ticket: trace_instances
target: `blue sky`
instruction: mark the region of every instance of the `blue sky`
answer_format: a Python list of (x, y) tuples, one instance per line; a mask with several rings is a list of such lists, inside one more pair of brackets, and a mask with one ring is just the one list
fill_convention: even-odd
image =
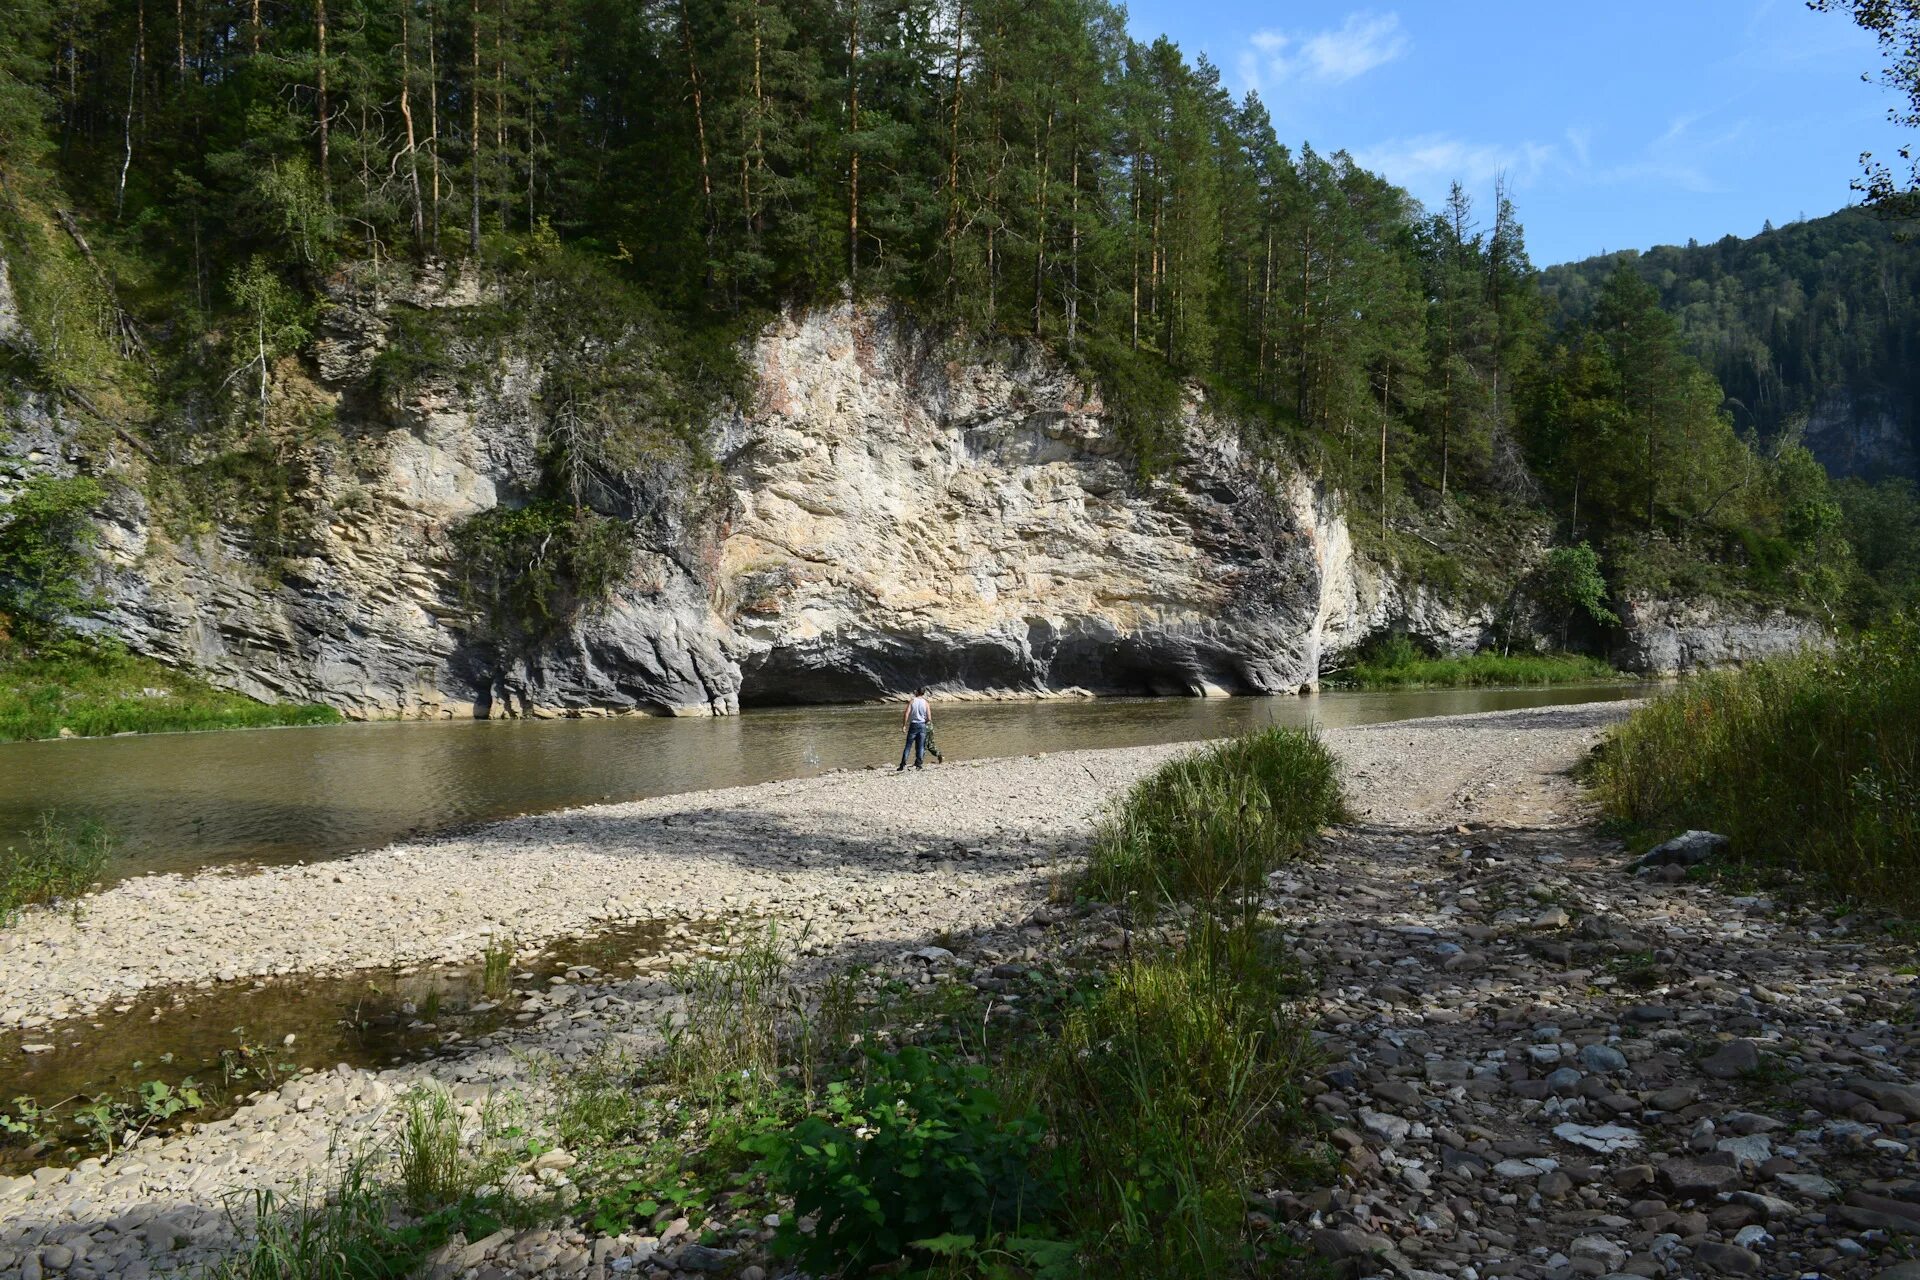
[(1885, 120), (1893, 92), (1859, 78), (1881, 64), (1873, 39), (1841, 15), (1809, 12), (1800, 0), (1610, 0), (1597, 4), (1552, 0), (1413, 0), (1368, 6), (1324, 2), (1132, 0), (1129, 24), (1138, 38), (1167, 34), (1190, 55), (1206, 53), (1235, 92), (1258, 89), (1284, 141), (1308, 141), (1324, 152), (1343, 149), (1436, 207), (1458, 177), (1485, 211), (1496, 177), (1507, 175), (1536, 264), (1546, 265), (1612, 249), (1756, 233), (1767, 219), (1780, 223), (1830, 212), (1857, 199), (1849, 189), (1862, 149), (1892, 158), (1902, 134)]

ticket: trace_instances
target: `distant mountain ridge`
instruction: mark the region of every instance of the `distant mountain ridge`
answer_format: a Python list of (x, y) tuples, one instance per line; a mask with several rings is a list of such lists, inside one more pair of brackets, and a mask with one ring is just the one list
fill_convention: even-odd
[(1920, 478), (1920, 238), (1901, 238), (1904, 227), (1865, 210), (1847, 209), (1821, 218), (1765, 229), (1758, 236), (1617, 252), (1548, 268), (1542, 274), (1542, 289), (1562, 324), (1585, 320), (1606, 280), (1624, 261), (1659, 291), (1663, 306), (1677, 317), (1690, 349), (1719, 379), (1737, 426), (1769, 439), (1798, 426), (1807, 445), (1835, 476)]

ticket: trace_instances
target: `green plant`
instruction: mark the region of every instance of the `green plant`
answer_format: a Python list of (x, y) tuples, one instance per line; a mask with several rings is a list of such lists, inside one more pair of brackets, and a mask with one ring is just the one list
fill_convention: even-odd
[(11, 923), (22, 907), (78, 897), (99, 880), (114, 853), (116, 842), (108, 829), (97, 820), (86, 818), (66, 819), (55, 813), (42, 814), (21, 843), (0, 849), (0, 927)]
[(627, 571), (632, 559), (633, 532), (619, 519), (554, 501), (541, 501), (520, 507), (497, 507), (467, 518), (451, 534), (460, 565), (461, 594), (477, 629), (508, 652), (544, 640), (580, 607), (606, 596)]
[(1279, 951), (1277, 937), (1250, 922), (1227, 927), (1205, 921), (1180, 942), (1134, 957), (1070, 1011), (1036, 1089), (1073, 1177), (1067, 1222), (1127, 1275), (1215, 1276), (1233, 1268), (1245, 1254), (1245, 1196), (1281, 1168), (1299, 1161), (1306, 1113), (1299, 1085), (1316, 1059), (1304, 1026), (1284, 1012), (1304, 988)]
[(282, 725), (339, 723), (341, 715), (330, 707), (308, 704), (269, 704), (223, 690), (151, 659), (134, 655), (112, 641), (62, 636), (42, 643), (34, 654), (0, 664), (0, 741), (56, 737), (64, 730), (80, 736)]
[(110, 1155), (117, 1147), (130, 1146), (154, 1127), (184, 1112), (200, 1110), (205, 1104), (196, 1082), (189, 1077), (176, 1086), (157, 1080), (144, 1081), (127, 1093), (98, 1095), (87, 1099), (74, 1109), (72, 1118), (96, 1149)]
[(88, 513), (106, 497), (100, 484), (88, 476), (60, 477), (44, 475), (27, 480), (0, 507), (0, 653), (12, 642), (34, 647), (53, 637), (71, 615), (85, 608), (93, 598), (85, 580), (90, 568), (89, 551), (96, 535)]
[(1562, 646), (1566, 644), (1568, 627), (1576, 613), (1583, 614), (1591, 621), (1602, 626), (1616, 625), (1619, 619), (1605, 606), (1607, 584), (1600, 570), (1599, 556), (1589, 543), (1583, 541), (1577, 545), (1552, 548), (1538, 574), (1538, 590), (1542, 603), (1549, 612), (1558, 616)]
[(1322, 825), (1341, 820), (1345, 813), (1335, 759), (1312, 731), (1275, 728), (1236, 738), (1170, 763), (1132, 789), (1119, 811), (1099, 832), (1083, 884), (1084, 891), (1111, 901), (1131, 901), (1148, 911), (1166, 901), (1205, 901), (1258, 886), (1268, 870), (1296, 854)]
[(497, 1000), (507, 995), (510, 991), (512, 963), (516, 954), (511, 940), (495, 940), (483, 952), (483, 967), (482, 992), (489, 1000)]
[[(767, 1127), (742, 1142), (773, 1190), (793, 1198), (793, 1211), (783, 1216), (774, 1247), (816, 1274), (889, 1262), (935, 1245), (950, 1248), (988, 1238), (1045, 1214), (1055, 1195), (1052, 1184), (1033, 1171), (1045, 1134), (1037, 1114), (1012, 1107), (988, 1086), (989, 1073), (981, 1066), (957, 1064), (912, 1047), (872, 1057), (866, 1086), (857, 1088), (842, 1080), (828, 1086), (824, 1107), (791, 1127)], [(811, 1233), (798, 1227), (802, 1217), (814, 1220)]]
[(205, 1280), (402, 1280), (416, 1273), (422, 1260), (457, 1232), (476, 1239), (508, 1223), (526, 1220), (512, 1205), (467, 1198), (420, 1218), (409, 1219), (397, 1214), (393, 1190), (376, 1180), (366, 1155), (349, 1159), (337, 1184), (324, 1190), (310, 1186), (301, 1194), (287, 1198), (265, 1189), (229, 1204), (227, 1213), (253, 1242), (245, 1251), (207, 1271)]
[(474, 1191), (480, 1180), (475, 1163), (469, 1159), (463, 1144), (461, 1119), (458, 1106), (445, 1088), (425, 1083), (410, 1090), (405, 1097), (403, 1121), (396, 1137), (396, 1155), (404, 1202), (416, 1214), (447, 1205)]
[(1593, 767), (1593, 783), (1608, 814), (1632, 826), (1642, 840), (1660, 839), (1689, 827), (1726, 833), (1735, 860), (1801, 869), (1841, 894), (1909, 907), (1920, 903), (1920, 621), (1909, 615), (1834, 648), (1698, 676), (1676, 691), (1651, 702), (1620, 727)]
[(788, 1037), (783, 1032), (799, 1000), (788, 975), (788, 959), (773, 926), (730, 943), (723, 959), (698, 962), (677, 971), (673, 979), (681, 999), (680, 1024), (664, 1028), (667, 1046), (657, 1067), (664, 1077), (680, 1085), (705, 1089), (771, 1086), (784, 1062)]

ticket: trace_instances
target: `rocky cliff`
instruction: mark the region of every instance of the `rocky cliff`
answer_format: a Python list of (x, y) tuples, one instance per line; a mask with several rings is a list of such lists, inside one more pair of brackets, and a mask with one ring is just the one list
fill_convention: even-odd
[(1831, 644), (1831, 634), (1814, 620), (1775, 609), (1739, 607), (1712, 600), (1675, 601), (1628, 598), (1621, 604), (1622, 639), (1612, 658), (1616, 666), (1627, 671), (1663, 677), (1700, 669), (1736, 665)]
[(1186, 407), (1183, 458), (1167, 478), (1141, 483), (1115, 440), (1108, 412), (1087, 385), (1037, 346), (1016, 344), (985, 354), (925, 332), (886, 310), (845, 305), (786, 316), (761, 331), (748, 352), (756, 384), (750, 406), (716, 413), (707, 443), (720, 483), (665, 464), (632, 484), (628, 511), (641, 541), (626, 582), (533, 650), (505, 660), (474, 636), (460, 600), (449, 532), (474, 514), (529, 498), (540, 471), (540, 369), (511, 359), (478, 384), (429, 375), (397, 397), (375, 387), (371, 369), (399, 310), (459, 310), (482, 300), (474, 282), (428, 276), (372, 296), (344, 287), (322, 318), (312, 393), (328, 405), (339, 432), (300, 458), (309, 523), (293, 552), (266, 559), (244, 526), (181, 528), (154, 507), (141, 453), (122, 439), (81, 449), (74, 423), (31, 396), (9, 409), (8, 476), (84, 465), (115, 482), (103, 517), (104, 605), (86, 624), (253, 696), (326, 702), (358, 717), (732, 712), (744, 702), (836, 701), (884, 696), (924, 680), (948, 694), (1274, 693), (1313, 685), (1326, 659), (1383, 625), (1404, 625), (1448, 650), (1483, 640), (1489, 618), (1404, 589), (1357, 558), (1337, 500), (1278, 458), (1255, 453), (1197, 397)]
[[(337, 430), (298, 457), (306, 524), (291, 548), (268, 557), (245, 522), (184, 523), (153, 502), (148, 460), (130, 436), (89, 435), (42, 397), (16, 396), (0, 456), (0, 489), (33, 471), (88, 468), (111, 481), (102, 520), (103, 604), (84, 624), (255, 697), (324, 702), (355, 716), (449, 717), (620, 713), (727, 714), (748, 703), (868, 700), (924, 682), (951, 696), (1277, 693), (1309, 687), (1336, 656), (1383, 627), (1404, 628), (1444, 651), (1467, 651), (1489, 639), (1492, 610), (1462, 608), (1366, 563), (1356, 552), (1338, 501), (1280, 456), (1247, 445), (1197, 394), (1184, 408), (1182, 457), (1157, 480), (1140, 481), (1096, 392), (1036, 344), (975, 348), (929, 332), (884, 309), (845, 305), (782, 316), (751, 340), (748, 404), (715, 411), (702, 444), (710, 462), (656, 458), (623, 481), (618, 512), (639, 535), (631, 570), (612, 594), (510, 658), (475, 633), (450, 533), (472, 516), (534, 496), (546, 432), (538, 363), (497, 353), (486, 378), (431, 371), (396, 391), (374, 373), (402, 312), (454, 314), (486, 301), (474, 281), (428, 275), (378, 292), (342, 285), (324, 314), (305, 393), (327, 407)], [(1709, 616), (1702, 608), (1630, 607), (1625, 663), (1660, 673), (1796, 647), (1812, 629), (1795, 619)]]

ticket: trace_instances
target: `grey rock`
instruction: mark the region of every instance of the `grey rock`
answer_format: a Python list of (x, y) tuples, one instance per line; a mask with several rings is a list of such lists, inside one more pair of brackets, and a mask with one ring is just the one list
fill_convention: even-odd
[(1761, 1059), (1758, 1045), (1750, 1039), (1736, 1039), (1728, 1042), (1700, 1063), (1700, 1069), (1707, 1075), (1717, 1079), (1731, 1079), (1757, 1069)]
[(1658, 1174), (1661, 1183), (1677, 1196), (1696, 1199), (1732, 1189), (1742, 1180), (1738, 1171), (1728, 1166), (1705, 1164), (1689, 1160), (1671, 1160), (1659, 1167)]
[(1630, 596), (1621, 603), (1620, 615), (1624, 639), (1614, 654), (1614, 662), (1624, 670), (1663, 676), (1789, 654), (1808, 647), (1821, 648), (1831, 645), (1831, 637), (1815, 621), (1778, 610), (1746, 609), (1715, 601), (1665, 601)]
[(1693, 866), (1725, 852), (1731, 843), (1725, 835), (1698, 830), (1689, 830), (1651, 849), (1633, 864), (1637, 869), (1672, 865)]
[(693, 1242), (681, 1248), (672, 1259), (672, 1265), (678, 1269), (699, 1272), (715, 1272), (727, 1269), (732, 1260), (738, 1256), (738, 1250), (711, 1247)]
[(1612, 1046), (1596, 1043), (1582, 1047), (1578, 1055), (1579, 1061), (1586, 1069), (1597, 1073), (1608, 1074), (1624, 1071), (1629, 1066), (1625, 1055)]
[(1708, 1241), (1695, 1246), (1693, 1259), (1709, 1270), (1730, 1275), (1757, 1275), (1762, 1273), (1765, 1265), (1764, 1260), (1751, 1250), (1737, 1245)]

